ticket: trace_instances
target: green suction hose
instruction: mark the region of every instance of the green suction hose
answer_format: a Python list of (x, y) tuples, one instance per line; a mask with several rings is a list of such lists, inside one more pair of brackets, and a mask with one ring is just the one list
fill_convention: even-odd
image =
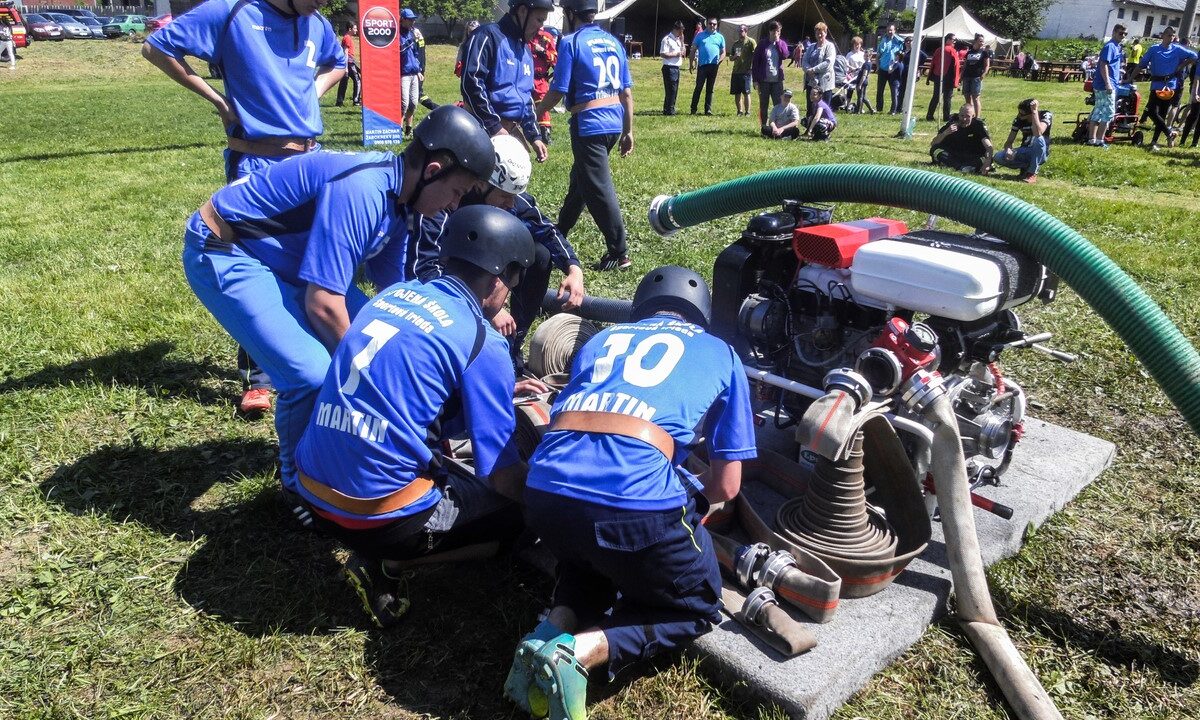
[(1070, 285), (1117, 332), (1184, 416), (1194, 431), (1200, 435), (1200, 355), (1162, 310), (1123, 270), (1086, 239), (1059, 220), (1028, 203), (991, 188), (960, 178), (916, 169), (867, 165), (816, 165), (765, 172), (675, 196), (660, 196), (651, 203), (649, 218), (651, 226), (662, 235), (718, 218), (781, 204), (785, 198), (811, 202), (846, 202), (889, 205), (943, 216), (997, 236), (1042, 262)]

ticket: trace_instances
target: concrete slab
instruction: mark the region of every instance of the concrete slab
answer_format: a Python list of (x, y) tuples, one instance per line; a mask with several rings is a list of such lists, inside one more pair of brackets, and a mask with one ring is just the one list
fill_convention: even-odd
[[(883, 592), (869, 598), (841, 601), (834, 620), (824, 625), (805, 623), (820, 641), (815, 649), (796, 658), (784, 659), (730, 618), (696, 643), (693, 651), (708, 658), (708, 665), (732, 685), (736, 684), (759, 699), (775, 703), (796, 719), (824, 720), (877, 673), (919, 639), (926, 627), (945, 613), (951, 585), (941, 525), (934, 522), (933, 537), (927, 550)], [(987, 565), (1015, 554), (1021, 547), (1027, 525), (1039, 525), (1068, 502), (1112, 463), (1115, 448), (1110, 442), (1027, 417), (1026, 434), (1000, 487), (983, 488), (978, 493), (1014, 508), (1014, 517), (1007, 521), (978, 509), (975, 514), (984, 561)], [(772, 517), (782, 498), (760, 485), (749, 485), (743, 491), (764, 517)], [(764, 444), (776, 445), (779, 437), (763, 437)]]

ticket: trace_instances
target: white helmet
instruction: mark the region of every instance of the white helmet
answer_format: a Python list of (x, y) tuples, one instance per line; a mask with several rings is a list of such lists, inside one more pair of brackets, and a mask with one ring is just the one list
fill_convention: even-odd
[(510, 135), (498, 135), (491, 138), (495, 152), (495, 164), (490, 179), (491, 185), (505, 192), (515, 195), (523, 193), (528, 186), (532, 170), (532, 166), (527, 149), (521, 141)]

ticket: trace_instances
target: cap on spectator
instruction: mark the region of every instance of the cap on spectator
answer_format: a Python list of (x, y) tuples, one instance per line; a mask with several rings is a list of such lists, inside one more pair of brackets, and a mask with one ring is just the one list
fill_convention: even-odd
[(789, 97), (793, 96), (793, 91), (790, 89), (784, 89), (783, 93), (781, 94), (784, 96)]
[(408, 8), (402, 8), (400, 15), (401, 19), (410, 19), (415, 20), (417, 17), (416, 13), (412, 10)]

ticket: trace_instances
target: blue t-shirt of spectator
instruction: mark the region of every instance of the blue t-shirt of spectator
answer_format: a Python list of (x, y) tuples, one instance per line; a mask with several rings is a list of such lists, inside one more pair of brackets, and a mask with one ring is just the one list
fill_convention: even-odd
[(1093, 73), (1093, 86), (1100, 90), (1114, 90), (1119, 82), (1121, 69), (1123, 62), (1123, 55), (1120, 45), (1114, 40), (1109, 40), (1103, 47), (1099, 55), (1098, 62)]
[(884, 36), (879, 41), (877, 45), (878, 61), (878, 66), (879, 70), (885, 72), (889, 70), (899, 54), (903, 51), (904, 45), (903, 39), (898, 36), (894, 36), (891, 38)]
[(1179, 69), (1185, 62), (1197, 60), (1197, 53), (1179, 44), (1172, 44), (1164, 48), (1161, 43), (1148, 48), (1139, 64), (1139, 68), (1148, 68), (1151, 78), (1151, 91), (1166, 88), (1176, 90), (1180, 89), (1177, 74)]
[(698, 65), (714, 64), (725, 50), (726, 44), (723, 35), (714, 30), (707, 30), (695, 36), (694, 43), (697, 49)]

